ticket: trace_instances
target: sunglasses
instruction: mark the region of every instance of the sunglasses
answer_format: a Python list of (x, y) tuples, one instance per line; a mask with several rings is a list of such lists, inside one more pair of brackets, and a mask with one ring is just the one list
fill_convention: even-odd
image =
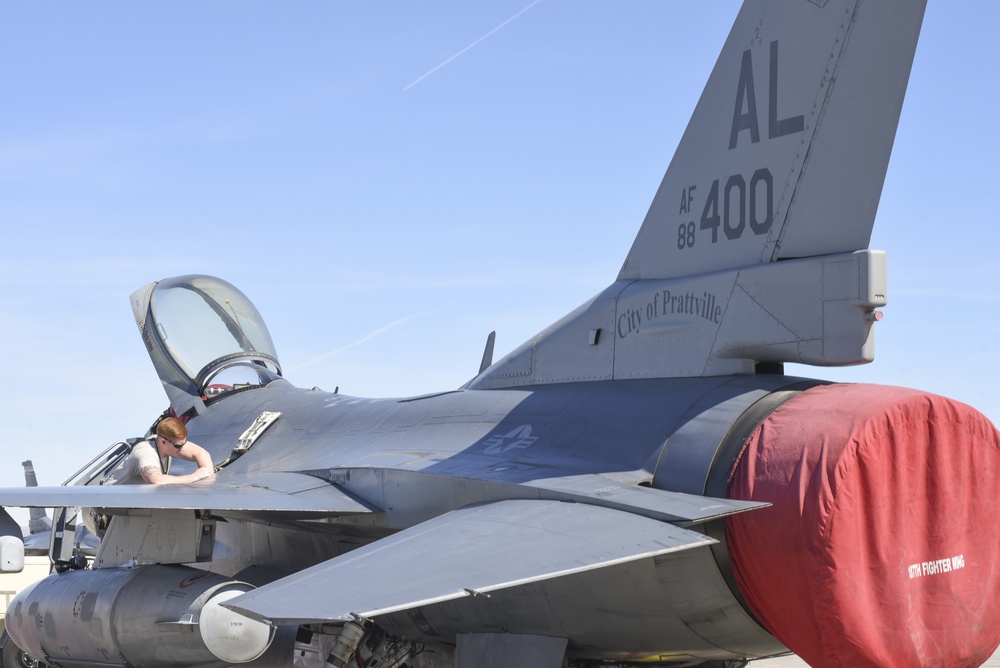
[(186, 444), (186, 440), (179, 443), (171, 440), (164, 437), (160, 437), (165, 441), (173, 446), (175, 449), (179, 450), (183, 448)]

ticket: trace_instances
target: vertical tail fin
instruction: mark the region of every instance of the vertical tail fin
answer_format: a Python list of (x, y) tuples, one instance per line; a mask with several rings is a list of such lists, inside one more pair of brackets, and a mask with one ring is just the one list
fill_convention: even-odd
[(746, 0), (615, 284), (480, 374), (468, 387), (502, 387), (559, 382), (755, 373), (758, 364), (794, 362), (827, 366), (867, 363), (874, 358), (874, 324), (882, 315), (876, 310), (886, 304), (885, 254), (867, 249), (927, 0)]
[[(51, 522), (45, 510), (41, 508), (29, 508), (29, 532), (32, 534), (48, 533), (51, 527)], [(36, 474), (31, 460), (25, 460), (22, 464), (25, 480), (26, 487), (37, 487), (38, 485)]]
[(923, 15), (927, 0), (747, 0), (742, 8), (623, 267), (619, 279), (660, 279), (681, 277), (775, 261), (861, 250), (868, 246)]

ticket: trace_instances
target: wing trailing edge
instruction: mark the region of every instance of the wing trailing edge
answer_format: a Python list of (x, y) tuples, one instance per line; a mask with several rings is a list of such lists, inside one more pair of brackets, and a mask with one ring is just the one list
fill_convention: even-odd
[[(451, 475), (373, 467), (341, 467), (333, 469), (312, 471), (312, 475), (329, 480), (346, 492), (376, 507), (397, 509), (386, 512), (390, 526), (399, 529), (407, 528), (460, 507), (510, 500), (573, 502), (612, 509), (684, 526), (713, 520), (749, 510), (766, 507), (768, 503), (719, 498), (642, 486), (636, 480), (627, 481), (600, 474), (574, 474), (553, 468), (546, 472), (545, 477), (518, 484)], [(419, 499), (408, 494), (398, 495), (391, 490), (422, 490)]]

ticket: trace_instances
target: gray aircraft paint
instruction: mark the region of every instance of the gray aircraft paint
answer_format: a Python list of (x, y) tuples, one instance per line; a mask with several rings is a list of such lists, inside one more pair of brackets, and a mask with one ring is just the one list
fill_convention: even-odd
[[(732, 660), (786, 651), (744, 608), (731, 581), (719, 518), (761, 506), (721, 498), (740, 445), (760, 419), (815, 381), (755, 372), (759, 363), (857, 364), (873, 359), (875, 310), (886, 303), (885, 256), (867, 247), (923, 12), (922, 1), (746, 0), (618, 278), (604, 291), (493, 365), (489, 363), (462, 389), (408, 399), (364, 399), (293, 387), (283, 379), (265, 327), (245, 312), (214, 302), (215, 312), (244, 347), (195, 369), (174, 362), (170, 349), (181, 332), (152, 317), (157, 283), (134, 292), (131, 303), (139, 330), (174, 410), (192, 416), (190, 437), (223, 462), (259, 415), (282, 414), (209, 483), (172, 487), (67, 487), (0, 490), (3, 505), (97, 507), (113, 518), (95, 562), (104, 575), (159, 564), (197, 564), (260, 587), (225, 601), (225, 606), (280, 625), (312, 624), (320, 652), (338, 653), (351, 625), (372, 616), (379, 632), (430, 646), (422, 666), (454, 665), (485, 666), (488, 654), (536, 655), (540, 668), (558, 667), (562, 654), (598, 662), (658, 653), (665, 661)], [(239, 364), (269, 376), (266, 383), (206, 400), (201, 394), (217, 375)], [(58, 629), (33, 641), (59, 644)], [(94, 481), (113, 461), (98, 461)]]

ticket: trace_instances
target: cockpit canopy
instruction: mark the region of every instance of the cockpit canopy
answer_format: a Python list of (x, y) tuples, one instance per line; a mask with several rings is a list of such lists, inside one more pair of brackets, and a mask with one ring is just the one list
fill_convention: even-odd
[(260, 314), (246, 296), (231, 284), (218, 278), (201, 275), (188, 275), (155, 282), (132, 294), (132, 308), (144, 342), (175, 411), (180, 414), (193, 410), (197, 413), (204, 402), (233, 391), (262, 386), (281, 376), (281, 370), (271, 337)]

